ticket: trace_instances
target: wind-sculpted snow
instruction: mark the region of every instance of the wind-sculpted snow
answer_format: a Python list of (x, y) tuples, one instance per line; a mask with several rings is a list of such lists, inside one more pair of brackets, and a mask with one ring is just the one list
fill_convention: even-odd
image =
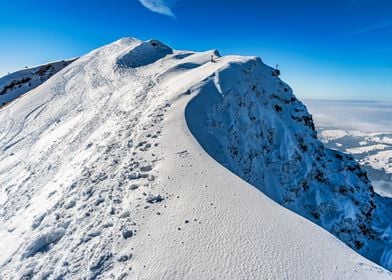
[(327, 149), (318, 141), (312, 118), (303, 104), (294, 97), (291, 89), (278, 78), (273, 75), (273, 69), (264, 65), (260, 59), (253, 59), (243, 63), (232, 63), (223, 69), (213, 74), (205, 83), (197, 97), (189, 104), (186, 115), (191, 131), (209, 154), (233, 172), (265, 193), (279, 203), (325, 228), (358, 252), (389, 269), (391, 264), (392, 244), (390, 230), (392, 220), (388, 212), (392, 211), (390, 204), (392, 200), (384, 199), (375, 194), (366, 174), (351, 156)]
[(168, 55), (173, 53), (173, 50), (171, 48), (156, 40), (149, 40), (151, 41), (144, 42), (140, 44), (135, 47), (128, 53), (119, 58), (117, 63), (121, 66), (135, 68), (145, 66), (149, 64), (153, 63), (159, 60)]
[[(145, 42), (130, 38), (120, 40), (83, 56), (36, 89), (22, 96), (0, 110), (0, 279), (325, 279), (390, 279), (390, 273), (357, 254), (318, 226), (282, 207), (216, 162), (206, 154), (189, 131), (185, 117), (185, 109), (189, 102), (186, 119), (198, 139), (215, 158), (254, 185), (272, 180), (252, 178), (255, 173), (267, 176), (258, 165), (249, 165), (246, 158), (254, 151), (275, 162), (269, 176), (276, 179), (293, 179), (301, 169), (295, 160), (289, 161), (283, 175), (280, 164), (284, 165), (287, 154), (300, 155), (308, 160), (308, 166), (323, 164), (324, 154), (317, 160), (311, 158), (310, 153), (323, 147), (315, 141), (310, 118), (305, 118), (305, 109), (295, 98), (287, 104), (280, 102), (292, 96), (290, 92), (280, 92), (280, 81), (269, 77), (271, 69), (261, 64), (260, 60), (235, 56), (221, 57), (215, 50), (200, 53), (172, 50), (155, 40)], [(353, 164), (341, 160), (331, 162), (324, 170), (335, 165), (352, 166), (353, 170), (346, 170), (330, 184), (344, 178), (347, 201), (352, 198), (350, 186), (358, 181), (357, 197), (360, 205), (349, 208), (360, 222), (366, 214), (358, 208), (372, 203), (370, 188)], [(333, 215), (345, 215), (343, 210), (327, 212), (329, 205), (324, 206), (301, 199), (305, 191), (292, 192), (286, 188), (288, 183), (279, 185), (272, 182), (264, 191), (270, 195), (274, 189), (280, 198), (290, 198), (308, 214), (308, 208), (315, 206), (320, 219), (340, 226), (340, 218)], [(324, 190), (315, 180), (331, 180), (328, 175), (309, 179), (308, 198), (312, 199), (318, 191), (321, 204), (327, 195), (337, 200), (332, 206), (339, 206), (343, 195)], [(294, 115), (302, 120), (284, 122), (292, 101), (301, 112)], [(352, 231), (344, 233), (366, 244), (364, 235), (358, 234), (354, 225)], [(296, 143), (304, 136), (303, 148), (309, 151), (300, 153)], [(251, 121), (255, 120), (258, 128), (251, 128), (246, 113), (252, 112)], [(286, 139), (287, 146), (281, 146), (278, 136)], [(243, 98), (249, 84), (253, 93)], [(391, 260), (387, 252), (383, 257), (383, 264)], [(364, 219), (365, 230), (373, 224)], [(248, 109), (250, 99), (254, 101), (253, 110)], [(257, 129), (262, 134), (258, 139), (254, 133)], [(211, 55), (215, 56), (217, 62), (211, 62)], [(233, 165), (243, 155), (244, 160)], [(274, 127), (277, 134), (268, 131)], [(261, 90), (266, 81), (265, 93)], [(231, 128), (224, 133), (228, 123)]]

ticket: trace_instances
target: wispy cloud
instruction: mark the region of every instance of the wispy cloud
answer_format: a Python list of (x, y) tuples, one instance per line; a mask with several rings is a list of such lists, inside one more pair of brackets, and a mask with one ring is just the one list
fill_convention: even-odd
[(138, 0), (142, 5), (151, 11), (171, 17), (175, 19), (176, 17), (172, 10), (170, 6), (171, 6), (169, 2), (166, 0)]
[(392, 20), (388, 20), (390, 21), (386, 21), (376, 24), (365, 27), (355, 32), (350, 34), (351, 36), (358, 35), (362, 34), (379, 30), (392, 26)]

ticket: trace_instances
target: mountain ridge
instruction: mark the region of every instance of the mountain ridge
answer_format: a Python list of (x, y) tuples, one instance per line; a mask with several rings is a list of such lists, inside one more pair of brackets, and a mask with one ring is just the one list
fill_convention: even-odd
[[(254, 87), (240, 78), (256, 75), (261, 97), (272, 100), (268, 113), (272, 116), (283, 111), (282, 101), (268, 96), (281, 87), (283, 96), (292, 94), (289, 88), (285, 91), (278, 79), (258, 58), (235, 56), (219, 57), (211, 63), (211, 55), (218, 55), (214, 50), (202, 53), (173, 50), (156, 40), (144, 42), (134, 39), (123, 39), (86, 54), (35, 90), (0, 110), (0, 145), (3, 154), (0, 159), (1, 207), (0, 243), (3, 253), (0, 257), (1, 276), (5, 278), (39, 278), (158, 279), (213, 279), (274, 278), (285, 275), (289, 278), (319, 278), (342, 277), (364, 279), (389, 279), (390, 273), (358, 255), (319, 227), (281, 207), (225, 168), (234, 163), (216, 165), (217, 154), (210, 158), (199, 145), (211, 153), (193, 127), (218, 147), (224, 147), (226, 136), (216, 141), (209, 136), (222, 134), (213, 123), (226, 120), (225, 106), (229, 106), (233, 114), (245, 110), (251, 96), (246, 93)], [(243, 123), (235, 124), (232, 135), (236, 136)], [(299, 122), (311, 127), (310, 120), (304, 118)], [(224, 107), (215, 106), (222, 99)]]

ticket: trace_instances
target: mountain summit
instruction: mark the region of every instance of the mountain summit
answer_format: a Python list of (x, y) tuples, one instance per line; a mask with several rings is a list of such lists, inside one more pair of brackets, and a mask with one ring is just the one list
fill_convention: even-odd
[(392, 265), (390, 223), (391, 200), (375, 194), (366, 175), (351, 156), (327, 149), (317, 139), (312, 119), (305, 106), (295, 98), (290, 87), (278, 78), (274, 69), (265, 65), (259, 57), (222, 56), (216, 51), (196, 52), (175, 50), (156, 40), (142, 41), (132, 38), (125, 38), (98, 49), (80, 58), (52, 76), (49, 80), (0, 109), (0, 278), (5, 279), (332, 279), (390, 279)]

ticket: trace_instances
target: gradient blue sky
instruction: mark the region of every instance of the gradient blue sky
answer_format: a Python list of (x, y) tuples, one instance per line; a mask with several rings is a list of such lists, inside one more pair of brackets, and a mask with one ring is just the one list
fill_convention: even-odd
[(109, 1), (74, 0), (16, 0), (0, 2), (0, 76), (23, 67), (81, 55), (104, 44), (109, 43), (121, 37), (129, 36), (145, 39), (156, 38), (175, 48), (196, 50), (219, 49), (222, 54), (258, 55), (269, 65), (279, 64), (282, 71), (282, 78), (292, 86), (297, 96), (304, 98), (392, 100), (392, 0), (283, 0), (279, 1), (231, 0), (116, 0)]

